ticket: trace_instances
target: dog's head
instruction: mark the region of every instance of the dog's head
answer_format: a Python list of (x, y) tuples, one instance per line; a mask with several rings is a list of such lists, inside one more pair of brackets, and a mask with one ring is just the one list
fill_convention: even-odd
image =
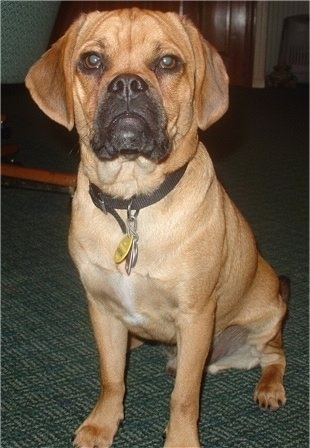
[[(134, 8), (109, 12), (96, 12), (81, 16), (41, 59), (32, 66), (26, 78), (26, 84), (39, 107), (51, 118), (71, 130), (75, 123), (82, 145), (94, 153), (98, 163), (120, 158), (133, 161), (141, 157), (155, 164), (168, 160), (174, 154), (174, 166), (181, 165), (191, 158), (197, 145), (197, 128), (205, 129), (223, 115), (228, 106), (228, 79), (222, 60), (214, 48), (204, 40), (189, 20), (172, 13), (153, 12)], [(184, 146), (181, 154), (179, 148)]]

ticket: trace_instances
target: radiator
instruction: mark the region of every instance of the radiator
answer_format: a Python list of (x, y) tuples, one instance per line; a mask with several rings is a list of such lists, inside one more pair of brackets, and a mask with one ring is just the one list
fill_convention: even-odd
[(268, 1), (268, 10), (267, 33), (266, 59), (265, 68), (265, 73), (269, 75), (273, 68), (278, 62), (281, 42), (283, 21), (286, 17), (303, 14), (309, 14), (309, 1)]

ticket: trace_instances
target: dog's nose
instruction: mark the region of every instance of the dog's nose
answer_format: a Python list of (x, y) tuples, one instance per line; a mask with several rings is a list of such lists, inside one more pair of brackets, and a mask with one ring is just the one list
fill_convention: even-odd
[(121, 74), (113, 79), (108, 86), (108, 91), (115, 94), (121, 98), (126, 99), (131, 99), (135, 98), (148, 89), (148, 85), (140, 76), (132, 74)]

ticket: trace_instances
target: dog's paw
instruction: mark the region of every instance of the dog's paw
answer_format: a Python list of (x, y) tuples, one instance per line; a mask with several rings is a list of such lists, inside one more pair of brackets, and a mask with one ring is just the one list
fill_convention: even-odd
[(254, 398), (255, 401), (259, 406), (262, 410), (276, 410), (281, 406), (285, 405), (286, 401), (286, 395), (284, 387), (281, 383), (268, 384), (264, 383), (259, 383), (255, 389)]
[(73, 448), (107, 448), (111, 447), (113, 440), (113, 436), (110, 431), (106, 428), (90, 424), (86, 424), (88, 425), (83, 426), (74, 434), (72, 438)]

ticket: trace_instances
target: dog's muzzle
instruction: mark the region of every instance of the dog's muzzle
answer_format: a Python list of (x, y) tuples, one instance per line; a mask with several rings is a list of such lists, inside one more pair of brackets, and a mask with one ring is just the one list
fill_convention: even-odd
[(153, 95), (148, 85), (141, 77), (134, 74), (122, 74), (113, 79), (108, 86), (95, 120), (94, 133), (91, 142), (92, 148), (100, 159), (111, 159), (123, 155), (133, 158), (142, 155), (156, 161), (160, 161), (168, 155), (170, 146), (168, 138), (166, 134), (166, 121), (161, 101)]

